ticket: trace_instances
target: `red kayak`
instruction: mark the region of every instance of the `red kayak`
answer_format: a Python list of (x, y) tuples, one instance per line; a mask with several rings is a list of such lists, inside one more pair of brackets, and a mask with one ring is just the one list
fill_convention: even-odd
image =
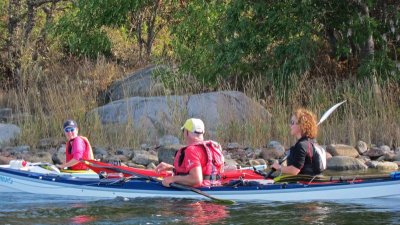
[[(153, 170), (147, 169), (142, 169), (125, 166), (119, 165), (115, 165), (94, 160), (83, 160), (89, 168), (99, 174), (104, 173), (111, 175), (116, 175), (116, 169), (119, 171), (128, 171), (125, 173), (123, 172), (118, 174), (117, 176), (131, 177), (133, 172), (134, 173), (144, 176), (157, 177), (162, 177), (171, 176), (172, 174), (165, 171), (158, 173)], [(244, 179), (248, 180), (255, 179), (265, 179), (263, 176), (250, 169), (239, 169), (233, 170), (226, 171), (221, 175), (222, 179), (222, 183), (227, 183), (232, 180)]]

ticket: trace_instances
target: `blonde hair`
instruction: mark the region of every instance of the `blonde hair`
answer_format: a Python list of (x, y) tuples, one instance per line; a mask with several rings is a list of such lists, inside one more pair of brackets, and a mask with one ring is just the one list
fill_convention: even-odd
[(301, 131), (303, 137), (304, 136), (305, 136), (309, 138), (316, 138), (318, 132), (318, 128), (315, 114), (303, 108), (299, 108), (293, 112), (293, 114), (297, 119), (297, 123)]

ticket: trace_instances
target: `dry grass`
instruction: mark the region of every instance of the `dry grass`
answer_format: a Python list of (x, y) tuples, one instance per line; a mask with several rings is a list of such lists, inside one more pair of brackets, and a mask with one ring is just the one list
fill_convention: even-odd
[[(400, 146), (400, 85), (389, 81), (383, 82), (374, 82), (367, 80), (342, 81), (338, 80), (328, 82), (311, 78), (306, 74), (299, 78), (295, 78), (291, 81), (292, 87), (284, 87), (280, 89), (261, 76), (236, 82), (229, 82), (219, 81), (219, 90), (241, 90), (264, 106), (272, 115), (273, 120), (266, 124), (255, 119), (247, 124), (232, 123), (217, 132), (217, 140), (223, 143), (230, 141), (237, 142), (255, 147), (262, 146), (272, 140), (277, 140), (288, 146), (295, 141), (289, 135), (289, 128), (288, 123), (291, 111), (297, 107), (305, 107), (313, 111), (320, 117), (329, 108), (336, 103), (346, 99), (347, 103), (338, 108), (320, 127), (319, 141), (324, 144), (331, 143), (344, 143), (355, 145), (357, 140), (363, 140), (368, 143), (385, 144), (396, 147)], [(11, 107), (16, 115), (16, 121), (22, 129), (22, 135), (18, 144), (27, 144), (35, 147), (40, 138), (63, 138), (62, 124), (65, 119), (70, 118), (77, 120), (81, 128), (81, 134), (88, 137), (94, 145), (106, 146), (111, 148), (124, 147), (135, 147), (147, 142), (148, 131), (134, 129), (131, 121), (123, 125), (102, 125), (98, 118), (86, 118), (86, 112), (98, 106), (98, 93), (103, 90), (114, 80), (119, 78), (125, 73), (124, 69), (115, 64), (104, 59), (98, 59), (97, 61), (65, 59), (63, 64), (55, 62), (45, 70), (36, 64), (25, 63), (23, 68), (24, 80), (24, 85), (22, 89), (0, 92), (0, 107)], [(167, 81), (168, 88), (173, 94), (198, 93), (209, 89), (200, 82), (194, 81), (191, 76), (170, 76)], [(181, 116), (175, 116), (178, 125), (182, 120)], [(188, 86), (188, 80), (192, 85)]]

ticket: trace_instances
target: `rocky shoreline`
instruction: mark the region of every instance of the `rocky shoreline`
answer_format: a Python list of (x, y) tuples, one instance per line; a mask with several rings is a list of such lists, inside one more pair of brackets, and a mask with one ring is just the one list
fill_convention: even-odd
[[(343, 144), (333, 144), (324, 146), (327, 152), (327, 169), (335, 171), (362, 170), (375, 169), (385, 171), (393, 171), (398, 170), (400, 163), (400, 147), (393, 149), (386, 145), (377, 146), (375, 145), (370, 146), (363, 141), (359, 141), (355, 147)], [(173, 159), (176, 151), (183, 146), (179, 142), (179, 138), (168, 135), (160, 139), (159, 143), (155, 145), (142, 144), (140, 149), (126, 148), (113, 149), (101, 146), (93, 145), (93, 151), (96, 159), (107, 162), (121, 162), (131, 167), (152, 169), (160, 162), (173, 163)], [(279, 159), (284, 155), (287, 148), (277, 141), (272, 141), (264, 147), (256, 148), (241, 145), (237, 143), (229, 143), (223, 146), (224, 155), (226, 160), (226, 166), (236, 167), (241, 166), (270, 165), (275, 160)], [(0, 164), (7, 164), (14, 159), (23, 159), (30, 162), (44, 162), (53, 163), (65, 159), (65, 145), (64, 140), (46, 139), (41, 139), (35, 149), (27, 145), (17, 146), (7, 145), (0, 148)]]

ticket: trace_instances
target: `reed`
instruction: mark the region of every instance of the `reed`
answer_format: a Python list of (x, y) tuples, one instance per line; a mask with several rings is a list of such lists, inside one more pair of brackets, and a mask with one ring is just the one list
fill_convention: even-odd
[[(334, 143), (346, 143), (354, 146), (357, 140), (363, 140), (368, 143), (385, 144), (394, 147), (400, 146), (400, 84), (389, 80), (384, 81), (363, 79), (335, 79), (329, 80), (316, 78), (312, 78), (307, 73), (301, 76), (290, 76), (290, 80), (286, 80), (281, 84), (271, 81), (271, 77), (264, 74), (248, 76), (236, 81), (219, 80), (217, 84), (217, 90), (237, 90), (242, 91), (265, 107), (272, 114), (272, 120), (266, 123), (258, 120), (256, 115), (248, 124), (242, 124), (231, 122), (218, 130), (216, 139), (224, 144), (228, 142), (235, 142), (255, 147), (263, 146), (272, 140), (277, 140), (288, 146), (294, 142), (293, 138), (289, 136), (289, 120), (291, 111), (298, 107), (305, 107), (315, 112), (319, 117), (334, 104), (347, 98), (347, 103), (341, 106), (320, 127), (319, 142), (323, 144)], [(131, 120), (121, 125), (102, 125), (99, 118), (86, 118), (86, 112), (98, 106), (99, 99), (99, 92), (103, 91), (112, 81), (119, 78), (125, 73), (124, 69), (116, 64), (101, 58), (96, 61), (84, 60), (70, 60), (68, 64), (55, 63), (45, 70), (37, 64), (25, 63), (23, 68), (24, 80), (22, 88), (0, 92), (0, 107), (11, 107), (16, 115), (15, 121), (22, 129), (22, 134), (17, 144), (26, 144), (35, 147), (39, 139), (46, 138), (56, 138), (63, 139), (62, 124), (65, 119), (70, 118), (76, 119), (80, 127), (80, 134), (88, 137), (94, 145), (105, 146), (112, 148), (125, 147), (137, 147), (144, 143), (149, 143), (148, 137), (149, 131), (133, 128)], [(166, 92), (172, 94), (197, 93), (211, 90), (207, 86), (188, 75), (171, 74), (164, 77)], [(174, 118), (177, 127), (181, 126), (185, 112), (177, 112)], [(180, 137), (179, 131), (171, 131), (173, 135)]]

